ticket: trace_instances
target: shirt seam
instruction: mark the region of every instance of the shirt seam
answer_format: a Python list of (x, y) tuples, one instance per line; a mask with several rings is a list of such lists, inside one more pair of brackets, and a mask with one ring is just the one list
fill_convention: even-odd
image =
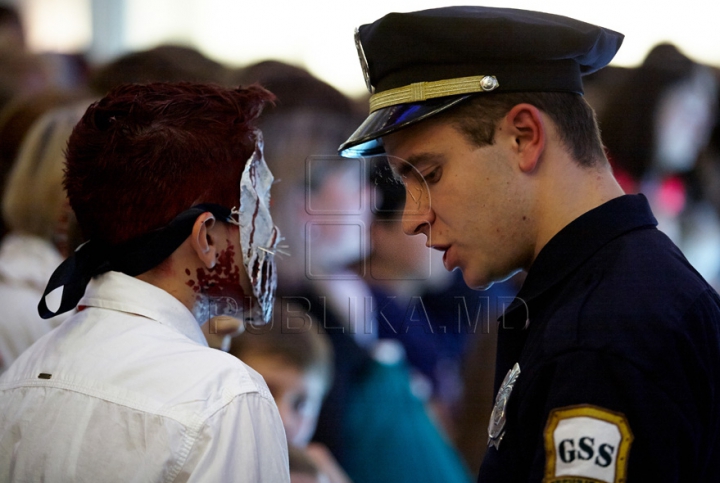
[(243, 393), (230, 396), (223, 395), (221, 401), (213, 411), (200, 421), (197, 421), (193, 428), (188, 427), (194, 436), (186, 438), (179, 453), (183, 457), (178, 457), (174, 468), (169, 472), (165, 481), (169, 483), (175, 480), (175, 479), (186, 463), (192, 449), (197, 444), (197, 440), (203, 428), (208, 425), (208, 421), (214, 417), (218, 412), (227, 407), (239, 397), (245, 395), (255, 395), (266, 404), (271, 404), (270, 400), (258, 391)]
[(259, 392), (254, 383), (249, 384), (241, 383), (240, 388), (247, 387), (248, 391), (235, 393), (231, 396), (222, 393), (219, 401), (208, 408), (208, 415), (203, 417), (193, 413), (186, 421), (173, 414), (173, 410), (162, 410), (165, 404), (161, 404), (159, 408), (151, 408), (145, 407), (125, 397), (114, 395), (110, 395), (107, 391), (90, 389), (70, 383), (61, 381), (39, 381), (32, 379), (23, 379), (7, 383), (0, 384), (0, 391), (6, 391), (28, 387), (46, 387), (64, 389), (132, 409), (168, 418), (186, 427), (200, 426), (210, 417), (236, 397)]

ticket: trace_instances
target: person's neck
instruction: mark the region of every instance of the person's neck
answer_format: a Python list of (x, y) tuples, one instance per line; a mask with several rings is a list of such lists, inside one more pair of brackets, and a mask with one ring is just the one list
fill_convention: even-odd
[(597, 207), (613, 199), (625, 194), (613, 175), (611, 169), (607, 163), (601, 163), (596, 167), (587, 167), (581, 166), (573, 159), (566, 155), (555, 159), (556, 162), (547, 167), (537, 206), (539, 211), (537, 219), (542, 221), (538, 227), (533, 261), (545, 245), (562, 229), (580, 216)]
[(167, 292), (181, 302), (191, 313), (196, 314), (197, 295), (191, 286), (186, 283), (188, 277), (183, 276), (187, 274), (186, 270), (194, 270), (194, 268), (190, 268), (192, 259), (184, 256), (183, 250), (185, 243), (178, 250), (156, 267), (135, 277), (140, 280), (155, 286)]

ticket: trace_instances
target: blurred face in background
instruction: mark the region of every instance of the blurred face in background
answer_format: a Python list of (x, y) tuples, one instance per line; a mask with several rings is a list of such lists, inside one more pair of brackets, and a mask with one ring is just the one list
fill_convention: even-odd
[(312, 371), (304, 372), (289, 363), (283, 357), (275, 355), (248, 354), (242, 358), (244, 362), (257, 371), (265, 380), (274, 398), (282, 420), (289, 443), (298, 447), (306, 447), (314, 433), (318, 416), (326, 389), (325, 383), (320, 375)]
[(309, 221), (306, 225), (306, 242), (307, 254), (310, 258), (308, 266), (314, 275), (331, 274), (363, 258), (366, 254), (368, 247), (366, 231), (369, 225), (371, 215), (367, 202), (369, 190), (361, 164), (356, 160), (335, 160), (326, 161), (336, 163), (337, 167), (327, 172), (317, 187), (308, 188), (306, 209)]

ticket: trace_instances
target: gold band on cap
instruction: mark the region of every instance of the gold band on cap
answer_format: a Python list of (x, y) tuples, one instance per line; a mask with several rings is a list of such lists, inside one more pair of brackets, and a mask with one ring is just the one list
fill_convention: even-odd
[(428, 99), (487, 91), (491, 91), (497, 88), (499, 84), (495, 76), (482, 75), (428, 82), (420, 82), (374, 94), (370, 98), (370, 113), (383, 108), (401, 104), (424, 101)]

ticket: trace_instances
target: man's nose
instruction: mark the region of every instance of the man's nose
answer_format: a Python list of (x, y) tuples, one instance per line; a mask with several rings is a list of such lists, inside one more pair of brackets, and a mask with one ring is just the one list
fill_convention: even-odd
[(434, 219), (434, 213), (431, 208), (427, 195), (413, 199), (408, 193), (406, 198), (406, 202), (404, 207), (402, 219), (402, 227), (405, 234), (410, 235), (415, 235), (423, 233), (428, 235), (430, 227)]

